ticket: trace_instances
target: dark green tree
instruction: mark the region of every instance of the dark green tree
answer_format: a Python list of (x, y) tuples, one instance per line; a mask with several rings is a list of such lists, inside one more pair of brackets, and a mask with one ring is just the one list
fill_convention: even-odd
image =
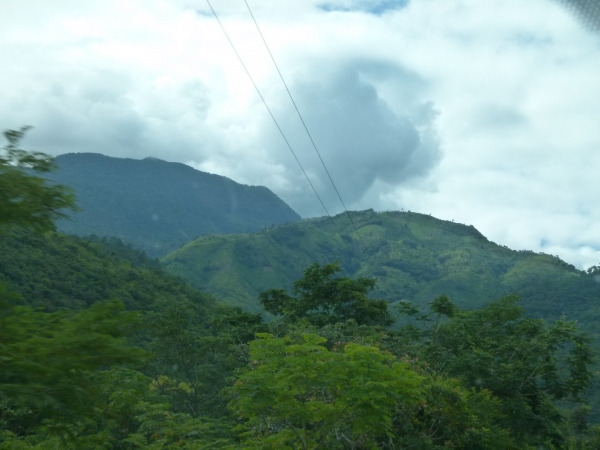
[(179, 449), (184, 448), (213, 450), (231, 448), (233, 434), (230, 425), (225, 422), (208, 418), (194, 418), (187, 414), (175, 411), (158, 392), (149, 388), (152, 380), (140, 372), (130, 369), (117, 368), (96, 373), (94, 377), (97, 392), (94, 396), (94, 416), (77, 416), (67, 422), (63, 416), (46, 416), (42, 426), (25, 435), (20, 435), (14, 432), (0, 429), (0, 450), (50, 449), (89, 450)]
[(355, 280), (348, 278), (334, 276), (341, 270), (341, 265), (337, 263), (321, 265), (313, 262), (304, 272), (303, 278), (295, 282), (292, 296), (282, 289), (268, 290), (260, 294), (260, 302), (268, 312), (280, 316), (287, 322), (295, 322), (301, 319), (305, 319), (313, 325), (320, 326), (353, 320), (360, 325), (378, 325), (387, 326), (393, 322), (388, 311), (387, 301), (371, 299), (366, 295), (375, 288), (375, 279), (359, 277)]
[[(226, 399), (221, 394), (221, 390), (233, 383), (234, 370), (242, 367), (248, 363), (247, 350), (239, 349), (255, 336), (251, 328), (262, 324), (260, 316), (245, 313), (238, 309), (221, 307), (214, 318), (212, 325), (207, 324), (194, 310), (191, 302), (182, 301), (171, 303), (159, 312), (148, 314), (143, 321), (152, 339), (149, 346), (154, 356), (150, 371), (154, 378), (152, 383), (153, 389), (164, 395), (177, 411), (196, 417), (203, 416), (221, 417), (227, 414)], [(213, 326), (220, 332), (214, 333)]]
[(30, 227), (37, 231), (43, 232), (55, 229), (54, 220), (60, 218), (67, 217), (65, 210), (76, 210), (74, 193), (70, 189), (64, 186), (50, 183), (44, 178), (33, 174), (40, 174), (49, 172), (55, 169), (54, 159), (47, 154), (36, 152), (29, 152), (19, 148), (20, 141), (31, 127), (25, 126), (18, 130), (7, 130), (3, 133), (8, 142), (2, 149), (0, 153), (0, 226), (13, 225), (20, 225)]
[(565, 442), (565, 419), (553, 401), (565, 399), (577, 400), (590, 384), (592, 374), (589, 369), (592, 359), (590, 340), (577, 326), (574, 322), (561, 319), (549, 325), (544, 320), (524, 317), (522, 308), (516, 304), (517, 296), (508, 296), (492, 303), (486, 308), (470, 311), (460, 311), (449, 303), (449, 299), (432, 304), (434, 312), (448, 316), (448, 320), (437, 324), (427, 336), (421, 355), (436, 372), (460, 379), (466, 387), (489, 391), (501, 401), (502, 425), (519, 441), (534, 446), (554, 446), (559, 449)]
[(396, 448), (413, 448), (423, 450), (444, 448), (484, 450), (515, 450), (521, 447), (510, 437), (510, 431), (501, 427), (501, 402), (488, 391), (474, 388), (469, 389), (464, 387), (459, 380), (430, 374), (424, 378), (423, 389), (423, 401), (415, 405), (399, 404), (393, 422), (393, 432), (397, 439)]

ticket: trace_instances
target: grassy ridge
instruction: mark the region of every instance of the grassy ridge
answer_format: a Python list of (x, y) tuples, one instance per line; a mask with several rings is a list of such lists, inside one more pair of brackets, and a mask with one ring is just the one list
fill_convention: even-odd
[(289, 288), (294, 280), (300, 278), (303, 268), (315, 261), (322, 263), (338, 260), (342, 263), (347, 276), (377, 277), (376, 296), (395, 302), (406, 299), (422, 305), (441, 293), (452, 296), (460, 307), (467, 308), (481, 307), (501, 296), (516, 292), (523, 296), (523, 303), (531, 314), (549, 318), (576, 311), (578, 315), (588, 311), (600, 299), (598, 284), (589, 276), (554, 256), (524, 251), (514, 251), (489, 241), (473, 227), (437, 219), (426, 215), (407, 212), (376, 213), (370, 210), (352, 213), (358, 234), (343, 214), (334, 218), (339, 234), (327, 218), (311, 219), (271, 228), (255, 233), (224, 236), (204, 236), (165, 256), (161, 261), (168, 271), (182, 277), (195, 286), (213, 294), (220, 300), (251, 310), (259, 310), (257, 295), (261, 290), (277, 287)]

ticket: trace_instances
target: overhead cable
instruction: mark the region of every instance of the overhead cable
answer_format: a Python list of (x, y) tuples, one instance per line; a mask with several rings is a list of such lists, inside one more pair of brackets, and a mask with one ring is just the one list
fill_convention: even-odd
[(267, 103), (250, 73), (220, 20), (209, 0), (206, 0), (214, 16), (233, 50), (245, 71), (275, 124), (290, 151), (294, 157), (309, 184), (337, 232), (341, 235), (339, 230), (333, 219), (311, 181), (293, 149)]
[(273, 55), (264, 37), (247, 0), (244, 1), (262, 40), (280, 77), (306, 132), (309, 138), (334, 189), (343, 207), (345, 212), (353, 226), (356, 232), (358, 237), (362, 240), (358, 230), (337, 188), (329, 171), (326, 166), (319, 150), (309, 130), (285, 80)]

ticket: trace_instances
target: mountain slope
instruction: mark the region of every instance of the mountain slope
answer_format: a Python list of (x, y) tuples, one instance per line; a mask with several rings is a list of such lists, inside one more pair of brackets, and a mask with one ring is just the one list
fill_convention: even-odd
[(81, 238), (54, 233), (40, 235), (17, 227), (0, 231), (0, 283), (5, 283), (9, 290), (21, 294), (25, 304), (48, 311), (54, 311), (59, 309), (82, 310), (98, 302), (116, 299), (122, 301), (127, 309), (139, 311), (156, 311), (184, 299), (191, 301), (200, 316), (206, 316), (217, 307), (213, 298), (189, 286), (182, 280), (164, 271), (156, 261), (148, 259), (143, 253), (126, 246), (116, 239), (98, 239), (95, 243)]
[(329, 219), (312, 219), (272, 228), (257, 233), (225, 236), (205, 236), (164, 257), (162, 261), (167, 270), (188, 280), (191, 284), (215, 295), (217, 299), (252, 310), (259, 310), (257, 295), (261, 290), (278, 287), (289, 288), (294, 280), (300, 278), (303, 269), (314, 260), (322, 263), (340, 260), (346, 275), (378, 278), (375, 296), (394, 302), (406, 299), (422, 305), (443, 293), (452, 297), (461, 308), (474, 308), (484, 306), (492, 300), (511, 293), (520, 293), (523, 298), (522, 303), (530, 313), (540, 317), (555, 318), (566, 312), (570, 317), (600, 320), (600, 286), (592, 276), (578, 270), (554, 256), (526, 251), (514, 251), (489, 241), (473, 227), (440, 220), (421, 214), (405, 212), (376, 213), (372, 211), (351, 213), (359, 231), (358, 235), (342, 215), (334, 217), (341, 234), (336, 233)]
[(47, 177), (75, 189), (81, 211), (74, 214), (71, 221), (63, 220), (57, 223), (59, 230), (66, 233), (80, 235), (116, 236), (153, 256), (164, 255), (196, 237), (207, 234), (222, 234), (255, 231), (271, 225), (295, 221), (301, 219), (290, 207), (265, 187), (241, 185), (225, 177), (201, 172), (181, 163), (173, 163), (151, 158), (140, 160), (117, 158), (91, 153), (62, 154), (56, 158), (59, 169)]

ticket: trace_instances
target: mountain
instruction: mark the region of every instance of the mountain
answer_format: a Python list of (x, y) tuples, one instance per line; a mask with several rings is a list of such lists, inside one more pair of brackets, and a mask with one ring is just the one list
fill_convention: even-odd
[(460, 307), (469, 309), (485, 306), (492, 300), (513, 293), (522, 295), (522, 303), (530, 314), (549, 319), (556, 318), (565, 313), (571, 318), (580, 318), (588, 324), (600, 322), (600, 287), (596, 275), (586, 274), (555, 256), (527, 251), (515, 251), (490, 241), (473, 227), (437, 219), (427, 215), (409, 212), (395, 212), (377, 213), (370, 210), (350, 213), (359, 231), (357, 233), (344, 215), (334, 216), (335, 228), (328, 218), (309, 219), (248, 234), (202, 237), (167, 255), (161, 261), (167, 270), (186, 279), (194, 286), (213, 294), (217, 299), (257, 312), (260, 308), (257, 299), (259, 291), (272, 288), (289, 288), (311, 262), (341, 261), (346, 276), (376, 277), (378, 286), (372, 296), (386, 299), (392, 303), (404, 300), (423, 305), (442, 293), (451, 296)]
[(57, 223), (58, 229), (63, 232), (82, 236), (91, 235), (118, 237), (153, 256), (162, 256), (201, 235), (238, 233), (259, 230), (265, 227), (300, 220), (299, 216), (285, 203), (266, 187), (242, 185), (222, 176), (201, 172), (183, 164), (148, 158), (141, 160), (115, 158), (93, 153), (71, 153), (55, 157), (59, 169), (47, 176), (52, 180), (71, 187), (75, 190), (81, 211), (73, 215), (71, 220), (62, 220)]

